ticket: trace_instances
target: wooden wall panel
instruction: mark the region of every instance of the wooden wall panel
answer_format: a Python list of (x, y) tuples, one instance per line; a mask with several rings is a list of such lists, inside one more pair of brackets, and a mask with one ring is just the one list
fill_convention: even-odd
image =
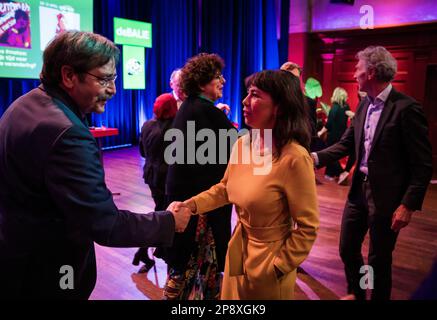
[(435, 74), (428, 72), (430, 66), (437, 65), (437, 23), (412, 26), (369, 30), (351, 30), (331, 32), (314, 33), (310, 34), (305, 64), (307, 68), (305, 77), (311, 76), (321, 81), (323, 92), (321, 101), (329, 104), (333, 89), (339, 85), (348, 91), (350, 108), (354, 110), (358, 102), (357, 93), (357, 84), (353, 77), (356, 61), (355, 56), (357, 52), (370, 45), (381, 45), (387, 48), (398, 61), (398, 72), (393, 82), (394, 88), (418, 100), (424, 107), (430, 126), (430, 136), (433, 146), (434, 170), (437, 177), (437, 123), (428, 117), (437, 116), (437, 101), (428, 97), (435, 97), (428, 91), (437, 90), (431, 87), (435, 80), (429, 78)]

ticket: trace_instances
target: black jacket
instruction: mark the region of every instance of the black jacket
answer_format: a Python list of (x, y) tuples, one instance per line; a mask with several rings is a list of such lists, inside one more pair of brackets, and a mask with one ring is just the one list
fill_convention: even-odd
[[(19, 298), (46, 298), (87, 299), (94, 288), (96, 277), (96, 267), (94, 243), (114, 247), (134, 247), (168, 245), (172, 243), (174, 234), (174, 218), (168, 211), (144, 215), (118, 210), (113, 201), (111, 193), (106, 187), (97, 144), (77, 107), (67, 94), (58, 89), (45, 90), (41, 85), (15, 101), (8, 109), (0, 120), (0, 297)], [(60, 272), (62, 266), (72, 266), (74, 273), (74, 290), (61, 290), (59, 283), (62, 276)]]
[(328, 118), (326, 125), (328, 132), (327, 139), (327, 143), (329, 146), (339, 141), (346, 130), (347, 126), (348, 117), (345, 112), (350, 109), (347, 104), (342, 108), (338, 103), (333, 103), (333, 104), (329, 113)]
[[(428, 126), (422, 108), (414, 99), (392, 89), (385, 104), (375, 132), (368, 160), (368, 170), (369, 182), (377, 211), (387, 214), (392, 214), (401, 203), (411, 210), (421, 210), (424, 197), (432, 175), (432, 159), (431, 146), (428, 135)], [(349, 198), (357, 185), (359, 168), (363, 153), (364, 125), (369, 104), (368, 99), (363, 99), (358, 108), (354, 120), (351, 125), (346, 131), (339, 142), (317, 154), (319, 159), (319, 165), (323, 166), (330, 162), (335, 161), (355, 152), (357, 163)]]
[[(170, 195), (189, 194), (195, 195), (210, 188), (213, 185), (220, 182), (226, 170), (232, 146), (228, 143), (224, 147), (220, 148), (218, 136), (220, 129), (231, 130), (235, 129), (224, 113), (211, 102), (199, 97), (189, 97), (184, 101), (173, 122), (172, 128), (180, 130), (183, 134), (184, 138), (184, 144), (179, 151), (183, 149), (185, 151), (183, 164), (176, 163), (169, 165), (166, 187), (166, 194)], [(192, 159), (194, 163), (190, 163), (190, 157), (194, 156), (187, 147), (189, 143), (194, 145), (194, 153), (198, 150), (201, 145), (204, 145), (205, 141), (193, 141), (201, 129), (209, 129), (213, 131), (217, 139), (214, 145), (216, 150), (215, 163), (200, 164), (196, 159)], [(194, 123), (195, 129), (191, 136), (188, 122)]]
[[(221, 146), (218, 139), (220, 130), (226, 131), (235, 129), (224, 113), (214, 106), (212, 102), (199, 97), (188, 97), (181, 106), (173, 122), (173, 128), (181, 131), (184, 137), (183, 144), (178, 151), (184, 150), (184, 163), (169, 165), (166, 183), (166, 190), (168, 201), (183, 201), (203, 191), (220, 182), (226, 170), (232, 146), (229, 141)], [(195, 238), (198, 216), (192, 216), (186, 230), (182, 233), (177, 233), (172, 247), (167, 249), (162, 255), (169, 266), (180, 270), (185, 268), (190, 256), (197, 247)], [(208, 224), (212, 229), (216, 246), (216, 251), (219, 271), (223, 271), (227, 247), (231, 234), (231, 217), (232, 205), (227, 205), (208, 213)], [(193, 154), (188, 155), (187, 143), (192, 143), (195, 154), (205, 142), (203, 141), (195, 141), (195, 137), (190, 134), (197, 135), (203, 129), (210, 129), (215, 134), (216, 140), (212, 145), (216, 148), (215, 164), (200, 164), (194, 156), (194, 164), (186, 163)], [(189, 134), (189, 121), (194, 121), (195, 130)]]
[(164, 158), (164, 152), (166, 145), (164, 141), (164, 136), (167, 130), (171, 127), (173, 119), (159, 120), (155, 118), (144, 123), (141, 130), (141, 134), (139, 144), (140, 155), (146, 159), (143, 169), (143, 176), (145, 183), (149, 185), (149, 187), (160, 190), (163, 195), (165, 194), (165, 186), (168, 167)]

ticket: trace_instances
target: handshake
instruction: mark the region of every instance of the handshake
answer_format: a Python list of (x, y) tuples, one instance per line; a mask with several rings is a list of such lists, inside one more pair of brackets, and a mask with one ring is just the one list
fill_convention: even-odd
[(197, 210), (195, 202), (191, 200), (188, 200), (184, 202), (173, 201), (166, 210), (172, 212), (175, 220), (175, 232), (184, 232), (192, 215), (196, 213)]

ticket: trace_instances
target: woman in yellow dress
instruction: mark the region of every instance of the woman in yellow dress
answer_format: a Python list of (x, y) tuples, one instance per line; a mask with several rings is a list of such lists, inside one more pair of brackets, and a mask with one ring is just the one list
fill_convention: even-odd
[(308, 151), (310, 140), (308, 117), (305, 111), (304, 99), (298, 78), (288, 72), (280, 70), (258, 72), (250, 79), (247, 96), (243, 101), (245, 122), (252, 128), (251, 133), (240, 138), (234, 146), (226, 172), (220, 183), (182, 203), (174, 203), (175, 206), (188, 206), (194, 214), (201, 214), (230, 203), (235, 205), (238, 216), (238, 222), (228, 246), (221, 299), (293, 299), (296, 269), (307, 257), (316, 238), (319, 222), (319, 217), (313, 163)]

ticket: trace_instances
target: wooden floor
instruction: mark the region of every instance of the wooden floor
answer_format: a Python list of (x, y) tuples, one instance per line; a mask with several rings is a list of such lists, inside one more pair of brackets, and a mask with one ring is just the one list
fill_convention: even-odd
[[(346, 294), (343, 266), (338, 253), (338, 246), (341, 216), (348, 188), (323, 179), (323, 172), (317, 172), (318, 178), (324, 183), (318, 186), (318, 195), (320, 211), (320, 230), (315, 244), (307, 260), (302, 265), (297, 279), (296, 298), (306, 300), (324, 300), (337, 299)], [(423, 212), (415, 214), (409, 226), (401, 231), (394, 254), (392, 299), (408, 299), (428, 272), (437, 254), (437, 185), (431, 185), (426, 196)], [(148, 274), (137, 274), (138, 267), (132, 266), (131, 261), (136, 249), (132, 248), (123, 249), (103, 247), (96, 245), (98, 274), (96, 287), (90, 299), (103, 300), (113, 299), (132, 300), (160, 299), (166, 276), (166, 264), (161, 260), (156, 258), (156, 267), (151, 269)], [(112, 192), (121, 194), (113, 196), (119, 208), (141, 213), (152, 211), (154, 206), (148, 187), (142, 181), (142, 169), (143, 161), (136, 148), (104, 152), (104, 162), (107, 185)], [(367, 256), (367, 239), (362, 252)], [(235, 212), (232, 221), (235, 223)]]

